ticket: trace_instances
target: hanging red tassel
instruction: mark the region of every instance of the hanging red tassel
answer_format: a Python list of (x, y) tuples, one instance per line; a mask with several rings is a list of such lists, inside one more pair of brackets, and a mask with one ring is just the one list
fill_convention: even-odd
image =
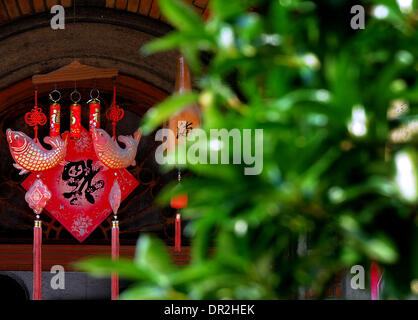
[(34, 223), (34, 231), (33, 254), (33, 300), (42, 300), (42, 291), (41, 293), (42, 285), (42, 281), (41, 258), (42, 234), (42, 222), (37, 218)]
[(181, 214), (179, 213), (176, 214), (175, 225), (175, 251), (181, 251)]
[(34, 229), (33, 252), (33, 300), (41, 300), (42, 298), (41, 290), (42, 286), (41, 252), (42, 240), (42, 222), (39, 216), (45, 206), (51, 197), (51, 193), (47, 187), (40, 178), (40, 175), (37, 175), (37, 179), (25, 194), (25, 199), (29, 206), (34, 212), (36, 214), (36, 218), (34, 222)]
[[(118, 260), (119, 258), (119, 224), (118, 220), (114, 220), (113, 222), (112, 220), (112, 240), (111, 238), (112, 244), (111, 250), (112, 252), (112, 260)], [(111, 299), (116, 301), (119, 297), (119, 278), (117, 273), (112, 273), (111, 280)]]
[(382, 290), (383, 274), (382, 269), (379, 264), (375, 261), (371, 261), (371, 299), (374, 300), (380, 300), (380, 295)]
[[(182, 233), (181, 226), (181, 213), (177, 211), (175, 221), (175, 251), (181, 251), (181, 231)], [(170, 205), (173, 208), (178, 210), (186, 207), (188, 202), (188, 195), (186, 194), (181, 194), (171, 198)], [(181, 172), (179, 169), (178, 174), (178, 181), (180, 184), (181, 180)]]

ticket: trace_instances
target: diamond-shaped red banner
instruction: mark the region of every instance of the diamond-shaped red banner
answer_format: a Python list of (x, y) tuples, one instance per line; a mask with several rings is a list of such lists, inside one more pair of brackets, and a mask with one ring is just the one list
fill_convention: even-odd
[[(40, 178), (50, 191), (52, 196), (44, 209), (59, 221), (79, 242), (83, 242), (112, 212), (109, 200), (109, 194), (116, 178), (121, 190), (121, 197), (122, 201), (138, 186), (138, 182), (126, 169), (116, 170), (109, 169), (105, 170), (97, 164), (98, 160), (95, 154), (90, 134), (83, 127), (81, 137), (77, 140), (70, 140), (67, 147), (67, 151), (65, 159), (66, 163), (40, 173)], [(35, 181), (37, 174), (31, 173), (21, 184), (27, 191)]]

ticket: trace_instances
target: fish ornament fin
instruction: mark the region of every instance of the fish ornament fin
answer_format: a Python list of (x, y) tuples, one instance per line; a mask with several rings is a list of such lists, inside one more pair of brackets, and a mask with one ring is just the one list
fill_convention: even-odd
[(125, 145), (125, 148), (128, 147), (129, 143), (129, 137), (127, 136), (118, 136), (117, 139), (119, 142)]
[(16, 163), (13, 163), (13, 165), (16, 169), (21, 170), (19, 173), (19, 175), (21, 175), (25, 174), (29, 172), (28, 170), (24, 168), (20, 165)]
[(48, 136), (44, 138), (44, 143), (51, 145), (51, 146), (56, 148), (60, 147), (61, 144), (59, 139), (53, 138), (49, 136)]

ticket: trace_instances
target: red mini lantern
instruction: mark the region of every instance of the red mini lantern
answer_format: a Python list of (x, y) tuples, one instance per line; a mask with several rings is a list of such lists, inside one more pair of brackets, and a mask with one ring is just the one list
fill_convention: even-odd
[(57, 102), (53, 102), (50, 106), (50, 136), (60, 136), (60, 120), (61, 106)]
[(91, 134), (93, 129), (94, 128), (100, 128), (100, 101), (96, 99), (94, 99), (90, 101), (89, 106), (89, 112), (90, 110), (89, 117), (89, 130)]
[(186, 194), (181, 194), (171, 198), (170, 205), (172, 208), (177, 209), (182, 209), (186, 207), (188, 203), (188, 195)]
[(78, 139), (81, 135), (81, 105), (77, 103), (73, 103), (70, 108), (70, 116), (71, 120), (70, 125), (70, 137), (76, 139)]

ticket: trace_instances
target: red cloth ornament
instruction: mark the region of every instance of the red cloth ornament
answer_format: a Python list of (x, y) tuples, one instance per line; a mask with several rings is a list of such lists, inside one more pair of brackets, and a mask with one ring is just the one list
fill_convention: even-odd
[[(82, 127), (80, 139), (72, 139), (68, 141), (67, 152), (65, 158), (66, 166), (57, 166), (42, 173), (42, 180), (49, 188), (53, 196), (44, 208), (81, 243), (113, 212), (109, 201), (109, 195), (117, 172), (118, 181), (121, 191), (121, 202), (138, 186), (138, 182), (126, 169), (116, 170), (105, 170), (99, 166), (92, 142), (91, 136), (87, 130)], [(36, 178), (36, 174), (32, 174), (21, 184), (27, 191)], [(64, 132), (64, 138), (68, 134)]]
[(25, 194), (25, 199), (31, 209), (38, 215), (42, 212), (47, 203), (51, 198), (52, 197), (51, 193), (46, 185), (39, 179), (37, 179)]
[(54, 102), (54, 103), (50, 105), (50, 136), (60, 136), (60, 118), (61, 108), (60, 104)]
[(76, 139), (80, 138), (81, 132), (81, 105), (77, 103), (73, 103), (70, 108), (70, 137)]
[(95, 128), (100, 128), (100, 101), (96, 99), (93, 99), (89, 104), (89, 129), (90, 133), (92, 133), (92, 129)]

